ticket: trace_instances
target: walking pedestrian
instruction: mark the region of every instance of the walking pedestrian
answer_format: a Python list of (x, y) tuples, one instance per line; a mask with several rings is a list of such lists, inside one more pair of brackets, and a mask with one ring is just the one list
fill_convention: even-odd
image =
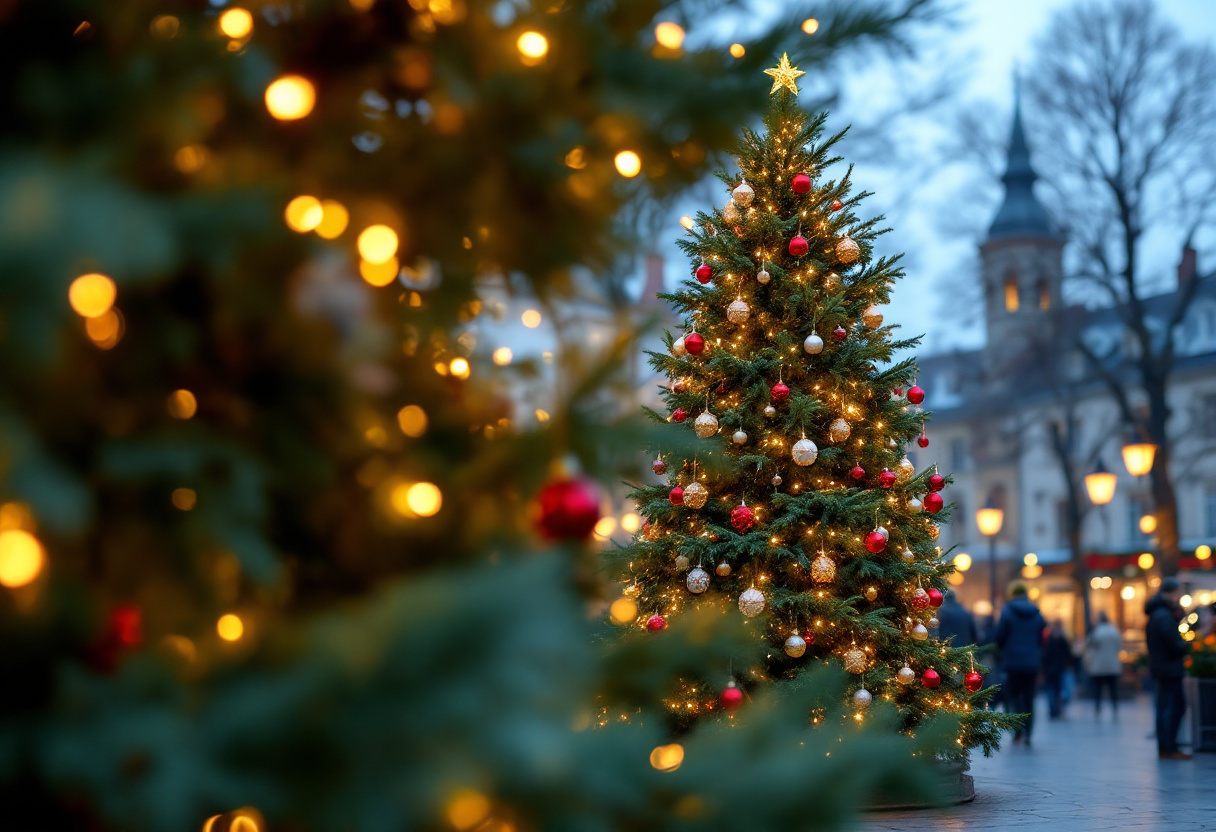
[(1047, 623), (1038, 608), (1029, 600), (1026, 586), (1016, 583), (1011, 590), (1011, 599), (1002, 610), (994, 640), (1001, 652), (1001, 662), (1005, 675), (1005, 691), (1010, 713), (1025, 713), (1027, 717), (1024, 727), (1015, 732), (1014, 743), (1018, 744), (1024, 739), (1029, 746), (1033, 725), (1034, 696), (1038, 674), (1042, 663), (1042, 642)]
[(1065, 676), (1072, 667), (1074, 659), (1072, 651), (1060, 620), (1056, 620), (1051, 623), (1049, 631), (1043, 647), (1042, 668), (1049, 699), (1049, 713), (1051, 719), (1059, 719), (1063, 714)]
[(1156, 732), (1160, 759), (1191, 759), (1192, 755), (1180, 752), (1177, 737), (1186, 706), (1183, 690), (1184, 660), (1190, 649), (1178, 630), (1178, 623), (1183, 614), (1178, 602), (1182, 589), (1176, 578), (1166, 577), (1161, 582), (1158, 592), (1147, 601), (1145, 608), (1148, 619), (1145, 632), (1149, 661), (1149, 670), (1155, 684)]
[(953, 647), (957, 647), (973, 645), (979, 642), (975, 618), (959, 603), (953, 590), (947, 590), (944, 595), (944, 600), (936, 615), (939, 621), (939, 640), (944, 641), (953, 638)]
[(1109, 617), (1105, 611), (1099, 611), (1096, 625), (1087, 638), (1086, 643), (1086, 669), (1091, 681), (1095, 712), (1095, 717), (1100, 716), (1102, 693), (1103, 689), (1109, 690), (1112, 714), (1117, 717), (1118, 711), (1118, 683), (1122, 670), (1122, 661), (1120, 655), (1122, 644), (1119, 631), (1110, 621)]

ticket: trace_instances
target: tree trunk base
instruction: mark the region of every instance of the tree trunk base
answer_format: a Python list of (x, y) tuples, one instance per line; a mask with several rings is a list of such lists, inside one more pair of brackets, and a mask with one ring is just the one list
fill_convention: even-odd
[(938, 800), (909, 801), (905, 796), (897, 797), (880, 793), (872, 794), (863, 809), (869, 812), (940, 808), (947, 805), (960, 805), (974, 801), (976, 797), (974, 778), (966, 773), (970, 767), (967, 761), (952, 764), (946, 763), (939, 764), (938, 789)]

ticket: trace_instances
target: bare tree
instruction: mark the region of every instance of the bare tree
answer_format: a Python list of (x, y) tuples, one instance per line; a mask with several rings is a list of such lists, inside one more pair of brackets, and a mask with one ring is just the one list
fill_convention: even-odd
[[(1082, 342), (1076, 344), (1107, 385), (1127, 425), (1142, 432), (1160, 447), (1151, 475), (1163, 575), (1177, 572), (1180, 558), (1176, 496), (1172, 480), (1167, 388), (1176, 363), (1175, 338), (1200, 279), (1180, 285), (1173, 307), (1160, 322), (1150, 320), (1144, 299), (1162, 289), (1165, 272), (1153, 269), (1144, 240), (1162, 230), (1189, 245), (1216, 226), (1216, 54), (1209, 46), (1189, 43), (1144, 0), (1117, 0), (1108, 4), (1081, 3), (1058, 14), (1037, 48), (1036, 59), (1025, 75), (1030, 130), (1037, 135), (1038, 163), (1053, 199), (1056, 216), (1070, 243), (1070, 279), (1092, 299), (1116, 306), (1136, 348), (1125, 364), (1117, 354), (1099, 355)], [(1137, 410), (1138, 387), (1148, 407)]]

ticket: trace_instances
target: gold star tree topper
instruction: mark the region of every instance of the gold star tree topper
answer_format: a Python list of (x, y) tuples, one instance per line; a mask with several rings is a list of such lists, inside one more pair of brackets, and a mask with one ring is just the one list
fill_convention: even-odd
[(771, 76), (774, 80), (770, 95), (776, 93), (779, 89), (784, 88), (797, 96), (798, 90), (796, 79), (806, 74), (790, 64), (787, 53), (783, 53), (782, 57), (777, 67), (765, 70), (765, 74)]

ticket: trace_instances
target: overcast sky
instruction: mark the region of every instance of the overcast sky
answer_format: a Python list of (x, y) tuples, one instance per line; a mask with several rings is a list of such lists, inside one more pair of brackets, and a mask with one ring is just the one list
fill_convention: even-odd
[[(950, 315), (941, 301), (943, 276), (972, 262), (978, 240), (957, 230), (970, 217), (986, 228), (999, 200), (999, 189), (991, 188), (986, 197), (962, 199), (964, 190), (980, 176), (977, 170), (947, 163), (943, 155), (950, 115), (967, 106), (996, 106), (1002, 135), (1007, 134), (1013, 99), (1012, 80), (1015, 64), (1025, 69), (1031, 64), (1036, 37), (1048, 26), (1055, 11), (1071, 5), (1070, 0), (962, 0), (957, 3), (956, 25), (925, 34), (919, 58), (893, 69), (888, 65), (855, 60), (833, 69), (845, 77), (846, 97), (837, 108), (838, 118), (864, 123), (870, 114), (898, 105), (900, 98), (915, 95), (952, 67), (959, 83), (947, 102), (922, 114), (902, 118), (886, 125), (886, 140), (896, 145), (897, 164), (884, 164), (882, 155), (872, 159), (873, 147), (842, 150), (846, 157), (861, 155), (853, 177), (859, 186), (876, 193), (866, 205), (874, 213), (885, 213), (894, 232), (880, 239), (881, 253), (905, 252), (908, 277), (897, 288), (886, 320), (903, 325), (905, 334), (925, 333), (924, 353), (982, 344), (982, 309), (954, 304)], [(1188, 37), (1216, 43), (1216, 0), (1158, 0), (1163, 15), (1179, 24)], [(703, 206), (703, 194), (677, 206), (671, 215), (672, 240), (679, 234), (678, 217)], [(680, 278), (683, 260), (672, 245), (667, 273), (669, 284)], [(1175, 263), (1177, 241), (1158, 241), (1162, 258)], [(814, 75), (801, 79), (813, 93)]]

